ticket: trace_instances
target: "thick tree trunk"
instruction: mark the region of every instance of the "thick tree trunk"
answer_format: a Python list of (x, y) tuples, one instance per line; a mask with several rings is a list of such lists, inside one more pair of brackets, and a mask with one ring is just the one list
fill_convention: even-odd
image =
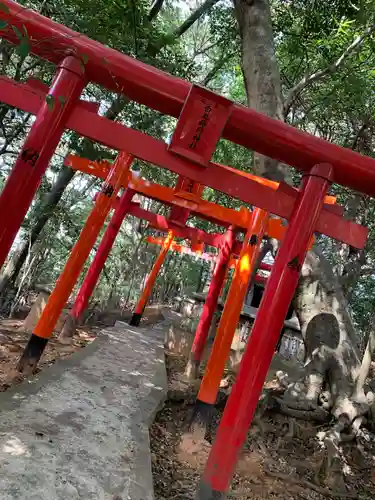
[[(293, 416), (305, 416), (312, 413), (304, 410), (319, 410), (318, 403), (328, 410), (332, 410), (337, 418), (344, 412), (351, 420), (364, 409), (353, 402), (352, 398), (360, 364), (356, 344), (356, 336), (344, 296), (328, 262), (316, 251), (308, 253), (296, 295), (296, 310), (301, 326), (302, 334), (306, 342), (308, 353), (308, 360), (305, 383), (294, 386), (289, 395), (300, 401), (293, 410), (302, 410)], [(242, 41), (242, 65), (249, 106), (276, 119), (283, 120), (280, 77), (276, 58), (270, 8), (268, 0), (234, 0), (235, 8)], [(257, 173), (276, 180), (288, 180), (285, 167), (272, 160), (256, 155), (255, 164)]]
[(303, 395), (307, 405), (311, 404), (310, 408), (321, 406), (330, 411), (338, 418), (345, 413), (351, 422), (362, 410), (362, 403), (359, 408), (357, 403), (364, 402), (358, 400), (355, 388), (359, 373), (360, 363), (356, 334), (352, 320), (348, 311), (345, 297), (337, 279), (334, 275), (330, 264), (316, 247), (313, 252), (309, 252), (305, 261), (295, 298), (295, 306), (307, 352), (306, 369), (306, 377)]
[[(283, 103), (281, 95), (281, 86), (279, 70), (276, 58), (271, 16), (268, 0), (234, 0), (236, 13), (241, 37), (242, 51), (242, 68), (249, 107), (253, 108), (262, 113), (283, 121)], [(287, 169), (277, 161), (260, 155), (254, 155), (254, 169), (257, 174), (277, 181), (282, 180), (289, 176)], [(256, 127), (256, 122), (252, 126)]]

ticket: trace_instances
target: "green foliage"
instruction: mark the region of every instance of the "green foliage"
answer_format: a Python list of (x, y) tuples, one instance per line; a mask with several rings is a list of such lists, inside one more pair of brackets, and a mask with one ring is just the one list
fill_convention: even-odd
[[(339, 0), (328, 3), (322, 0), (301, 0), (290, 3), (277, 1), (272, 2), (278, 56), (284, 93), (285, 97), (301, 81), (322, 70), (329, 69), (322, 78), (315, 80), (296, 95), (286, 118), (293, 125), (343, 146), (355, 149), (363, 154), (374, 156), (373, 128), (374, 112), (374, 97), (373, 90), (375, 58), (374, 53), (374, 35), (366, 36), (355, 51), (347, 50), (355, 41), (375, 25), (374, 2), (366, 0), (355, 2)], [(351, 309), (360, 332), (365, 333), (372, 324), (373, 306), (375, 298), (374, 275), (374, 201), (363, 197), (354, 211), (349, 208), (357, 195), (339, 186), (333, 186), (332, 193), (336, 195), (339, 203), (348, 209), (349, 216), (369, 227), (370, 235), (364, 258), (361, 254), (354, 254), (344, 246), (327, 238), (320, 238), (321, 247), (333, 265), (339, 279), (344, 279), (349, 265), (359, 259), (363, 262), (353, 275), (348, 295)]]
[[(172, 2), (168, 2), (153, 23), (148, 22), (149, 1), (100, 1), (64, 0), (59, 3), (48, 1), (30, 3), (24, 0), (25, 7), (40, 8), (43, 14), (109, 46), (183, 78), (201, 80), (210, 69), (209, 57), (218, 57), (225, 46), (225, 32), (211, 32), (210, 22), (212, 18), (206, 17), (197, 30), (193, 27), (186, 33), (183, 42), (172, 33), (185, 19), (188, 13), (183, 11)], [(92, 206), (91, 198), (98, 188), (97, 181), (93, 186), (87, 176), (76, 175), (73, 181), (65, 190), (59, 205), (52, 213), (32, 252), (33, 269), (28, 274), (28, 287), (40, 282), (51, 284), (55, 282)], [(102, 305), (106, 305), (110, 296), (112, 302), (132, 304), (136, 299), (146, 274), (150, 269), (154, 258), (144, 242), (145, 225), (128, 218), (121, 231), (96, 290), (94, 300), (99, 299)], [(28, 240), (38, 219), (45, 209), (40, 203), (53, 186), (62, 168), (61, 160), (67, 151), (76, 151), (92, 159), (114, 159), (115, 152), (80, 138), (68, 131), (64, 137), (39, 190), (38, 195), (23, 225), (20, 242)], [(31, 56), (27, 33), (14, 28), (20, 44), (15, 48), (6, 44), (9, 57), (5, 59), (1, 71), (13, 78), (24, 80), (31, 74), (36, 74), (46, 82), (50, 82), (53, 74), (53, 66)], [(198, 279), (205, 264), (190, 257), (169, 254), (166, 270), (158, 279), (168, 283), (163, 289), (163, 299), (168, 300), (174, 295), (188, 290), (193, 291), (198, 287)], [(161, 115), (134, 102), (129, 102), (117, 118), (130, 126), (164, 140), (170, 137), (175, 125), (175, 120)], [(6, 139), (3, 148), (5, 162), (0, 170), (1, 178), (5, 178), (29, 126), (29, 119), (22, 113), (4, 107), (2, 121)], [(137, 161), (134, 168), (139, 169), (146, 178), (164, 185), (174, 185), (177, 178), (171, 172)], [(115, 96), (109, 92), (90, 84), (83, 93), (86, 99), (100, 101), (104, 110), (109, 108)], [(195, 55), (191, 50), (192, 44), (202, 45), (206, 41), (197, 39), (204, 33), (210, 34), (210, 48), (201, 55), (202, 64), (196, 64)], [(168, 215), (168, 210), (157, 203), (147, 203), (147, 208)], [(47, 106), (52, 110), (57, 104), (52, 96), (46, 95)], [(88, 64), (88, 58), (86, 54), (79, 54), (83, 64)], [(65, 103), (64, 98), (59, 95), (58, 100), (61, 105)], [(12, 134), (17, 127), (21, 130), (19, 135)], [(86, 271), (92, 258), (92, 254), (86, 266)]]
[[(285, 119), (296, 127), (368, 155), (374, 155), (374, 124), (375, 42), (374, 35), (368, 36), (358, 48), (347, 56), (337, 70), (333, 67), (354, 40), (375, 23), (375, 0), (331, 0), (297, 0), (293, 1), (271, 0), (276, 47), (284, 97), (304, 78), (327, 68), (332, 69), (323, 77), (306, 86), (294, 99)], [(175, 34), (193, 7), (177, 0), (166, 1), (159, 15), (150, 22), (148, 16), (151, 4), (150, 0), (63, 0), (59, 1), (23, 0), (22, 5), (39, 10), (45, 15), (87, 36), (174, 75), (202, 84), (242, 104), (246, 104), (241, 65), (241, 45), (231, 2), (219, 2), (208, 15), (201, 18), (181, 38)], [(79, 173), (68, 186), (32, 251), (33, 267), (28, 276), (29, 287), (38, 282), (51, 283), (55, 282), (92, 206), (92, 197), (101, 184)], [(158, 249), (145, 243), (145, 235), (155, 233), (129, 217), (124, 224), (96, 289), (93, 300), (103, 307), (113, 304), (127, 306), (134, 304)], [(371, 327), (375, 296), (374, 269), (375, 261), (375, 203), (364, 197), (350, 216), (367, 225), (371, 231), (364, 259), (349, 291), (350, 306), (359, 329), (364, 333)], [(27, 241), (43, 208), (40, 203), (44, 195), (50, 191), (63, 167), (62, 160), (67, 152), (77, 152), (91, 159), (115, 159), (116, 152), (78, 137), (68, 130), (62, 140), (23, 227), (19, 241)], [(174, 296), (196, 290), (209, 265), (190, 256), (170, 253), (163, 271), (159, 277), (153, 300), (172, 300)], [(51, 82), (54, 71), (52, 64), (32, 57), (27, 33), (12, 26), (20, 43), (15, 48), (5, 42), (1, 46), (1, 73), (22, 82), (32, 75), (47, 83)], [(2, 137), (0, 144), (0, 186), (4, 181), (32, 122), (23, 112), (0, 106)], [(171, 137), (177, 121), (131, 101), (115, 116), (120, 122), (165, 141)], [(252, 153), (228, 141), (220, 140), (213, 160), (246, 171), (251, 171)], [(348, 260), (357, 258), (350, 250), (326, 238), (320, 238), (321, 247), (334, 266), (337, 275), (342, 279)], [(137, 160), (133, 167), (151, 181), (170, 186), (176, 184), (176, 174)], [(114, 102), (115, 95), (90, 83), (84, 91), (84, 99), (101, 103), (100, 113), (105, 113)], [(208, 188), (204, 192), (204, 198), (238, 210), (242, 202)], [(333, 186), (332, 191), (349, 213), (354, 194), (339, 186)], [(187, 223), (208, 231), (223, 231), (207, 221), (191, 217)], [(168, 209), (151, 200), (141, 200), (142, 205), (149, 210), (168, 216)], [(51, 111), (57, 104), (64, 105), (66, 100), (60, 95), (58, 104), (51, 96), (46, 96), (46, 102)], [(84, 66), (88, 63), (88, 56), (84, 53), (79, 55)], [(293, 178), (297, 186), (301, 180), (297, 173)], [(0, 30), (11, 28), (3, 21)], [(0, 2), (0, 10), (6, 11), (6, 6)]]

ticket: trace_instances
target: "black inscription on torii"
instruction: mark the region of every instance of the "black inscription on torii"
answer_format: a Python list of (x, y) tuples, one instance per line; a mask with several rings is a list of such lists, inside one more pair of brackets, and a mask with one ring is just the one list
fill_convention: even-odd
[(102, 193), (106, 196), (110, 198), (113, 195), (114, 191), (114, 187), (110, 184), (105, 184), (102, 189)]
[(293, 270), (297, 271), (299, 273), (301, 270), (302, 269), (302, 265), (299, 261), (298, 256), (296, 256), (288, 263), (288, 267)]
[(253, 246), (257, 244), (257, 235), (254, 234), (250, 236), (249, 242), (250, 246)]
[(198, 121), (198, 126), (192, 139), (192, 141), (189, 145), (190, 150), (191, 149), (195, 149), (197, 146), (201, 138), (203, 132), (208, 123), (210, 115), (212, 111), (212, 106), (208, 105), (209, 106), (205, 106), (204, 111), (199, 122)]
[(35, 149), (29, 148), (27, 149), (26, 149), (22, 152), (21, 157), (24, 162), (34, 167), (39, 157), (39, 154)]
[(195, 184), (193, 180), (189, 180), (187, 186), (185, 187), (185, 191), (189, 193), (192, 193), (193, 192), (194, 184)]

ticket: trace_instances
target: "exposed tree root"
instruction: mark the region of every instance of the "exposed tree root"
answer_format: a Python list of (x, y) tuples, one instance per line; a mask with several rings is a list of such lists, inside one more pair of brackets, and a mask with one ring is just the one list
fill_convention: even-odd
[[(273, 394), (274, 403), (273, 409), (292, 418), (287, 437), (293, 437), (295, 430), (294, 419), (302, 419), (308, 421), (328, 422), (333, 417), (335, 421), (329, 430), (316, 434), (324, 452), (324, 456), (316, 476), (316, 482), (326, 486), (325, 495), (332, 491), (336, 492), (333, 496), (346, 498), (351, 496), (345, 493), (346, 487), (343, 469), (343, 455), (342, 444), (355, 441), (359, 434), (360, 428), (366, 421), (365, 417), (368, 413), (372, 399), (372, 392), (368, 397), (364, 394), (360, 397), (342, 392), (333, 397), (331, 390), (327, 390), (327, 385), (322, 383), (323, 377), (316, 372), (310, 374), (302, 381), (288, 384), (283, 396)], [(281, 445), (281, 437), (277, 443), (277, 450)], [(284, 389), (286, 380), (284, 377), (283, 383)], [(273, 405), (268, 405), (271, 410)]]
[(303, 479), (296, 479), (292, 477), (288, 474), (271, 471), (265, 468), (264, 471), (267, 475), (281, 480), (286, 481), (292, 484), (313, 490), (322, 495), (327, 496), (338, 498), (356, 498), (359, 496), (355, 493), (337, 492), (333, 491), (327, 488), (321, 487), (307, 480)]
[(284, 414), (293, 418), (295, 418), (309, 421), (326, 422), (329, 418), (329, 413), (323, 408), (310, 402), (306, 401), (290, 400), (292, 399), (285, 400), (282, 398), (275, 398), (275, 399), (279, 406), (279, 411)]

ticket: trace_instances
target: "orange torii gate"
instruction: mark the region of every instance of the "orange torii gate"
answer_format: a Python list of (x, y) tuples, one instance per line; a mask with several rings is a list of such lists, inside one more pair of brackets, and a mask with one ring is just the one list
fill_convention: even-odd
[[(239, 211), (222, 206), (205, 200), (200, 197), (205, 186), (200, 185), (201, 192), (193, 193), (182, 189), (179, 184), (173, 188), (154, 183), (141, 178), (137, 173), (131, 173), (127, 181), (130, 188), (134, 190), (139, 194), (155, 200), (160, 201), (169, 206), (177, 206), (188, 209), (191, 213), (216, 224), (227, 226), (232, 225), (245, 232), (249, 224), (250, 218), (249, 211), (243, 206)], [(105, 161), (93, 161), (74, 155), (68, 155), (64, 162), (65, 165), (75, 170), (87, 173), (104, 180), (107, 176), (112, 163)], [(269, 220), (268, 229), (270, 236), (277, 239), (281, 239), (285, 232), (285, 226), (279, 218)], [(244, 173), (245, 177), (260, 184), (269, 186), (274, 190), (278, 189), (279, 183), (269, 181), (251, 174)], [(330, 196), (326, 196), (325, 203), (328, 210), (338, 210), (338, 206), (334, 205), (337, 198)]]
[[(239, 255), (238, 267), (235, 272), (219, 326), (217, 340), (214, 345), (208, 367), (215, 366), (215, 373), (211, 368), (203, 381), (202, 390), (199, 397), (204, 399), (204, 408), (213, 404), (220, 384), (220, 377), (224, 369), (225, 361), (228, 356), (250, 280), (264, 234), (281, 241), (287, 228), (279, 218), (269, 218), (267, 212), (255, 209), (253, 216), (244, 206), (239, 212), (202, 199), (203, 186), (191, 184), (189, 191), (183, 189), (184, 182), (181, 178), (174, 189), (153, 183), (141, 178), (137, 173), (130, 173), (126, 181), (132, 191), (174, 207), (179, 207), (217, 224), (226, 225), (230, 224), (233, 228), (246, 230), (243, 246), (233, 241), (233, 233), (229, 232), (219, 244), (219, 253), (207, 296), (197, 328), (185, 374), (190, 378), (197, 377), (212, 318), (217, 306), (218, 299), (224, 284), (232, 252)], [(64, 336), (72, 336), (79, 317), (86, 306), (111, 247), (106, 247), (105, 255), (96, 257), (78, 294), (63, 331)], [(138, 326), (162, 265), (168, 252), (175, 244), (173, 240), (174, 234), (172, 227), (168, 224), (168, 236), (162, 243), (162, 249), (149, 275), (130, 322), (131, 326)], [(71, 168), (105, 179), (111, 164), (107, 161), (96, 162), (74, 155), (68, 155), (64, 163)], [(280, 184), (248, 173), (243, 173), (244, 176), (275, 190), (279, 189)], [(335, 204), (336, 198), (332, 196), (326, 196), (324, 202), (332, 212), (340, 213), (342, 208)], [(149, 220), (150, 215), (133, 209), (130, 203), (128, 213)], [(214, 387), (209, 398), (201, 395), (205, 393), (206, 378)], [(198, 410), (194, 419), (203, 420)], [(182, 225), (179, 229), (179, 237), (185, 233)], [(121, 204), (121, 200), (116, 200), (115, 204)], [(102, 248), (98, 248), (98, 254), (102, 253)], [(206, 421), (210, 414), (206, 412)]]
[[(162, 202), (177, 209), (183, 209), (185, 219), (192, 212), (218, 224), (226, 225), (230, 224), (235, 227), (242, 228), (247, 226), (249, 218), (249, 211), (243, 207), (239, 212), (201, 199), (203, 187), (187, 181), (180, 178), (175, 188), (170, 188), (148, 182), (135, 173), (130, 173), (125, 182), (129, 185), (129, 190)], [(123, 200), (117, 199), (115, 205), (116, 209), (112, 220), (105, 234), (92, 264), (81, 287), (62, 331), (62, 338), (71, 337), (75, 330), (77, 322), (85, 309), (107, 258), (123, 219), (127, 213), (136, 215), (150, 221), (150, 213), (141, 213), (139, 207), (134, 207), (131, 201), (132, 196)], [(201, 358), (211, 322), (217, 303), (218, 298), (223, 287), (226, 275), (226, 271), (232, 251), (239, 253), (241, 245), (234, 240), (230, 243), (231, 253), (226, 249), (225, 240), (222, 248), (222, 236), (217, 235), (220, 251), (207, 298), (197, 330), (196, 335), (197, 340), (194, 344), (195, 358)], [(150, 274), (131, 320), (131, 325), (138, 326), (160, 269), (170, 246), (173, 241), (173, 234), (183, 235), (185, 230), (191, 233), (194, 229), (184, 227), (184, 220), (180, 220), (177, 228), (169, 225), (169, 234), (164, 247), (156, 261)], [(65, 160), (66, 165), (77, 170), (105, 179), (111, 166), (109, 162), (95, 162), (73, 155), (68, 155)], [(285, 227), (279, 219), (270, 219), (267, 225), (267, 232), (272, 238), (281, 239), (285, 231)], [(206, 235), (201, 233), (194, 242), (198, 245), (202, 239), (207, 242)], [(263, 179), (251, 175), (259, 183), (266, 183)], [(333, 203), (334, 199), (327, 196), (328, 203)], [(234, 232), (229, 231), (228, 235), (231, 239)], [(278, 184), (270, 182), (273, 187), (277, 188)], [(173, 211), (172, 207), (171, 217), (173, 225)], [(197, 341), (201, 348), (197, 349)]]
[[(216, 259), (216, 255), (209, 253), (204, 253), (204, 244), (198, 244), (197, 248), (190, 247), (173, 241), (170, 247), (170, 250), (181, 254), (196, 255), (203, 260), (207, 260), (211, 261)], [(165, 240), (164, 238), (160, 237), (147, 236), (145, 240), (147, 243), (156, 245), (161, 246), (164, 244)], [(230, 265), (233, 265), (232, 261)]]
[[(246, 230), (250, 220), (249, 211), (243, 207), (239, 212), (207, 201), (201, 198), (203, 187), (180, 179), (175, 188), (171, 188), (152, 183), (142, 178), (136, 173), (131, 174), (127, 180), (130, 189), (137, 193), (162, 202), (168, 206), (179, 207), (187, 211), (185, 215), (192, 213), (215, 223), (226, 226), (230, 225), (239, 230)], [(226, 271), (232, 251), (240, 254), (240, 246), (232, 238), (234, 233), (230, 232), (226, 234), (230, 239), (230, 252), (220, 236), (220, 250), (210, 287), (196, 333), (196, 341), (193, 346), (197, 363), (201, 358), (216, 305), (226, 277)], [(63, 331), (63, 336), (72, 336), (77, 322), (87, 304), (110, 249), (108, 245), (99, 248), (106, 253), (101, 258), (97, 257), (88, 271), (87, 276), (78, 294)], [(133, 326), (139, 326), (143, 312), (169, 248), (173, 244), (174, 230), (169, 226), (169, 234), (149, 276), (130, 323)], [(96, 162), (73, 155), (68, 155), (64, 164), (74, 169), (105, 179), (111, 164), (106, 161)], [(285, 231), (285, 227), (280, 219), (269, 219), (267, 223), (266, 232), (271, 237), (281, 240)], [(252, 175), (247, 175), (261, 184), (270, 184), (275, 190), (279, 183), (274, 183)], [(127, 213), (140, 216), (139, 210), (134, 209), (130, 204)], [(334, 203), (334, 198), (326, 197), (328, 205)], [(180, 237), (183, 233), (185, 228), (181, 226), (178, 231)], [(108, 242), (107, 234), (103, 239)], [(112, 245), (115, 238), (111, 238)], [(197, 238), (196, 243), (201, 242)]]
[[(213, 253), (209, 252), (205, 252), (204, 243), (196, 245), (192, 244), (191, 246), (186, 245), (173, 241), (169, 250), (184, 255), (184, 254), (188, 255), (195, 256), (200, 259), (205, 260), (210, 262), (215, 261), (217, 255)], [(155, 245), (162, 246), (166, 238), (158, 237), (148, 236), (145, 239), (147, 243)], [(233, 255), (228, 265), (229, 268), (235, 268), (238, 262), (238, 257)], [(265, 271), (269, 271), (273, 268), (271, 265), (267, 265), (262, 262), (259, 269)], [(265, 282), (261, 278), (260, 282)]]
[[(314, 231), (363, 249), (367, 236), (367, 229), (343, 218), (339, 208), (325, 204), (325, 197), (332, 182), (338, 183), (375, 197), (375, 163), (373, 159), (335, 145), (221, 97), (214, 93), (141, 63), (50, 20), (10, 0), (2, 0), (0, 36), (12, 43), (20, 44), (20, 34), (27, 34), (27, 42), (31, 52), (57, 65), (55, 77), (50, 87), (35, 79), (20, 83), (6, 77), (0, 77), (0, 101), (36, 116), (14, 166), (0, 195), (0, 213), (8, 215), (0, 221), (0, 266), (2, 266), (64, 130), (68, 129), (120, 152), (106, 179), (101, 192), (50, 298), (49, 302), (26, 347), (18, 365), (19, 370), (35, 368), (51, 335), (59, 313), (70, 293), (118, 192), (128, 187), (129, 155), (171, 171), (202, 186), (207, 186), (239, 199), (255, 208), (243, 229), (250, 237), (248, 254), (243, 256), (243, 269), (247, 269), (253, 260), (259, 241), (254, 245), (255, 230), (263, 232), (269, 213), (289, 221), (269, 279), (236, 380), (229, 398), (209, 456), (196, 500), (220, 500), (225, 498), (238, 456), (254, 413), (266, 374)], [(81, 91), (91, 81), (178, 119), (178, 123), (170, 144), (116, 122), (111, 121), (98, 114), (98, 103), (89, 103), (80, 99)], [(242, 172), (209, 161), (221, 136), (293, 167), (305, 173), (299, 191), (281, 183), (277, 189), (255, 181)], [(223, 256), (228, 255), (233, 239), (233, 231), (228, 223), (227, 241), (223, 241)], [(175, 211), (178, 226), (186, 217), (187, 211)], [(122, 199), (125, 206), (133, 192), (128, 188)], [(214, 393), (210, 390), (206, 394), (208, 399)]]

